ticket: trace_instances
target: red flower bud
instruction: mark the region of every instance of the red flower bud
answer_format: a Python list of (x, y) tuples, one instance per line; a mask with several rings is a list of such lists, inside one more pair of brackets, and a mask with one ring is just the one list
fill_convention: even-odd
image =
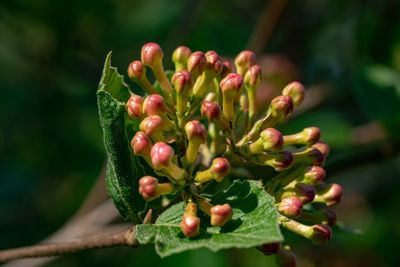
[(148, 156), (150, 155), (152, 144), (149, 138), (144, 132), (140, 131), (137, 131), (131, 142), (131, 146), (135, 155)]
[(144, 44), (141, 51), (141, 59), (144, 64), (149, 66), (152, 67), (157, 64), (161, 63), (163, 56), (163, 52), (161, 48), (158, 44), (153, 42), (149, 42), (149, 43)]
[(145, 200), (150, 200), (158, 197), (159, 196), (157, 191), (158, 181), (157, 179), (151, 176), (143, 176), (139, 181), (139, 192)]
[(200, 51), (197, 51), (193, 53), (189, 56), (187, 67), (189, 72), (191, 73), (193, 80), (196, 80), (199, 75), (203, 72), (205, 67), (206, 67), (207, 60), (204, 53)]
[(281, 149), (284, 143), (282, 133), (277, 130), (273, 128), (267, 128), (260, 133), (260, 136), (263, 141), (264, 149), (266, 150), (270, 150), (277, 151)]
[(201, 115), (207, 117), (208, 120), (211, 121), (219, 120), (221, 111), (220, 106), (218, 103), (209, 101), (203, 101), (201, 108)]
[(302, 183), (297, 183), (294, 190), (296, 195), (301, 201), (304, 205), (313, 201), (316, 195), (315, 188), (311, 185), (306, 184)]
[(206, 142), (207, 135), (207, 131), (203, 125), (197, 120), (193, 120), (186, 123), (185, 128), (186, 135), (188, 139), (190, 142), (194, 142), (202, 144)]
[(233, 73), (229, 73), (220, 83), (220, 87), (222, 91), (223, 97), (223, 113), (227, 120), (233, 120), (234, 114), (233, 106), (234, 98), (241, 88), (243, 84), (243, 80), (241, 75)]
[(179, 71), (187, 68), (187, 65), (188, 59), (192, 52), (191, 49), (185, 46), (178, 46), (174, 51), (172, 55), (172, 61), (174, 62), (176, 70)]
[(235, 64), (237, 72), (238, 73), (241, 75), (244, 75), (249, 68), (253, 65), (256, 64), (256, 56), (254, 52), (247, 50), (240, 52), (236, 58), (235, 59)]
[(138, 118), (142, 117), (142, 112), (141, 112), (143, 101), (142, 97), (141, 97), (137, 95), (131, 95), (131, 96), (127, 102), (127, 109), (129, 117), (134, 118)]
[(296, 81), (293, 82), (289, 84), (283, 89), (282, 94), (291, 97), (295, 106), (299, 106), (303, 101), (304, 99), (305, 91), (304, 86), (300, 83)]
[(341, 186), (338, 184), (332, 183), (334, 184), (325, 185), (317, 190), (316, 195), (315, 202), (325, 203), (328, 206), (332, 206), (340, 202), (343, 194), (343, 190)]
[(143, 103), (143, 111), (147, 116), (158, 115), (162, 115), (167, 109), (164, 99), (161, 95), (155, 94), (153, 94), (146, 97)]
[(316, 143), (311, 147), (313, 147), (317, 149), (326, 157), (328, 156), (330, 152), (330, 148), (329, 145), (323, 142), (320, 141)]
[(264, 162), (265, 165), (268, 165), (272, 167), (277, 171), (282, 171), (285, 169), (289, 168), (293, 162), (293, 156), (291, 152), (287, 151), (283, 151), (272, 154), (270, 155), (272, 156), (267, 155), (266, 158), (267, 158)]
[(172, 77), (171, 81), (174, 87), (176, 92), (179, 93), (188, 92), (192, 87), (193, 86), (190, 72), (186, 70), (182, 70), (174, 73), (174, 74)]
[(207, 61), (206, 68), (212, 70), (215, 74), (215, 75), (219, 74), (222, 70), (223, 68), (223, 64), (219, 55), (214, 51), (207, 51), (205, 55)]
[(141, 61), (137, 60), (131, 62), (128, 67), (128, 77), (132, 80), (136, 80), (134, 79), (141, 80), (144, 78), (146, 78), (146, 68)]
[(159, 142), (155, 144), (154, 144), (151, 150), (151, 160), (153, 165), (156, 170), (159, 170), (169, 166), (171, 163), (172, 158), (174, 155), (174, 151), (171, 146), (170, 146), (163, 142)]
[(314, 185), (320, 183), (325, 177), (326, 173), (324, 169), (322, 167), (318, 166), (312, 166), (307, 168), (302, 180), (304, 183)]
[(325, 243), (330, 240), (332, 236), (332, 232), (331, 228), (327, 225), (323, 224), (317, 224), (313, 226), (312, 227), (312, 232), (309, 238), (313, 243), (317, 245), (321, 245)]
[(212, 173), (213, 177), (217, 182), (221, 182), (229, 173), (231, 168), (229, 161), (225, 158), (221, 157), (214, 159), (210, 168), (210, 172)]
[(233, 68), (230, 62), (226, 60), (222, 62), (222, 66), (223, 65), (221, 73), (219, 74), (221, 78), (227, 77), (226, 76), (230, 73), (231, 73)]
[(308, 127), (303, 130), (303, 134), (305, 142), (309, 145), (315, 144), (315, 143), (319, 141), (321, 135), (320, 130), (319, 128), (315, 127)]
[(225, 225), (227, 221), (228, 221), (232, 218), (233, 212), (231, 206), (228, 204), (224, 204), (222, 205), (217, 205), (213, 206), (210, 210), (211, 216), (211, 225), (214, 226), (221, 226)]
[(271, 101), (271, 105), (272, 115), (280, 119), (284, 119), (289, 116), (293, 112), (294, 106), (292, 99), (290, 96), (277, 96)]
[(190, 238), (191, 237), (197, 236), (199, 234), (200, 224), (200, 219), (196, 216), (195, 216), (188, 214), (184, 214), (182, 218), (182, 221), (180, 225), (182, 231), (185, 236)]
[(267, 256), (277, 254), (281, 248), (281, 243), (279, 242), (276, 242), (272, 243), (267, 243), (262, 245), (256, 248), (260, 251), (265, 255)]
[(324, 161), (325, 161), (325, 157), (321, 152), (321, 151), (313, 147), (308, 147), (308, 148), (302, 151), (297, 152), (293, 153), (294, 159), (297, 162), (302, 162), (314, 165), (323, 165)]
[(287, 197), (287, 198), (283, 198), (279, 204), (278, 207), (279, 212), (285, 216), (289, 217), (290, 218), (295, 218), (299, 216), (300, 216), (301, 212), (302, 212), (303, 204), (298, 197)]
[(258, 65), (254, 65), (249, 68), (244, 77), (244, 83), (253, 87), (257, 87), (261, 81), (262, 77), (262, 70), (260, 66)]
[(152, 115), (154, 116), (147, 117), (143, 119), (139, 126), (140, 130), (142, 131), (152, 138), (155, 138), (155, 140), (163, 139), (159, 136), (162, 136), (162, 132), (164, 129), (164, 125), (163, 121), (161, 117), (157, 115)]

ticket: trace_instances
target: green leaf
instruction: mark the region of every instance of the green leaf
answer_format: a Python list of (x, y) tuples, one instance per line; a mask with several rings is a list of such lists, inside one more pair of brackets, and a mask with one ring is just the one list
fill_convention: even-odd
[(97, 100), (98, 104), (100, 121), (103, 131), (105, 149), (107, 154), (108, 159), (106, 175), (106, 182), (108, 191), (115, 205), (123, 218), (129, 219), (134, 223), (140, 222), (139, 213), (144, 209), (145, 203), (138, 193), (137, 184), (138, 179), (144, 175), (144, 169), (137, 158), (133, 156), (130, 150), (130, 140), (136, 127), (132, 121), (127, 115), (125, 103), (130, 98), (130, 92), (128, 86), (124, 83), (123, 78), (118, 72), (116, 68), (111, 67), (111, 51), (106, 59), (102, 76), (97, 93)]
[(218, 204), (229, 203), (233, 209), (233, 218), (223, 227), (213, 227), (209, 224), (210, 218), (201, 212), (198, 213), (201, 220), (201, 228), (199, 236), (192, 238), (187, 238), (181, 233), (180, 224), (183, 213), (184, 203), (180, 202), (163, 212), (154, 224), (147, 224), (137, 225), (137, 238), (141, 244), (155, 243), (156, 249), (159, 255), (163, 257), (176, 253), (188, 250), (200, 248), (207, 248), (213, 251), (230, 248), (247, 248), (257, 246), (266, 243), (281, 241), (283, 240), (277, 221), (277, 212), (275, 208), (273, 198), (265, 192), (258, 182), (254, 181), (235, 181), (227, 190), (216, 195), (211, 198), (212, 204)]

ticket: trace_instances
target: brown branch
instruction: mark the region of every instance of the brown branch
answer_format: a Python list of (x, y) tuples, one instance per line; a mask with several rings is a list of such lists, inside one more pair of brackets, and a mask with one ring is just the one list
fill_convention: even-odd
[(138, 245), (134, 227), (130, 227), (129, 229), (116, 233), (94, 236), (75, 240), (68, 242), (36, 245), (0, 251), (0, 262), (4, 262), (16, 259), (22, 258), (43, 257), (58, 256), (77, 252), (85, 250), (94, 249), (105, 248), (117, 246), (131, 246), (133, 247)]

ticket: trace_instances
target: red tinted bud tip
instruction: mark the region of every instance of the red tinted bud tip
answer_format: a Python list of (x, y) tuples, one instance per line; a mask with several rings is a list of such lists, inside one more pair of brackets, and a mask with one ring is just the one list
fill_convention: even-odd
[(277, 154), (272, 164), (270, 165), (277, 171), (281, 171), (289, 167), (290, 167), (293, 162), (293, 156), (291, 152), (287, 151), (282, 151)]
[(254, 65), (249, 68), (244, 77), (244, 81), (246, 85), (247, 84), (253, 87), (257, 87), (261, 81), (262, 75), (262, 70), (260, 66), (258, 65)]
[(206, 143), (207, 134), (207, 131), (203, 125), (197, 120), (193, 120), (186, 123), (185, 128), (186, 135), (190, 142)]
[(218, 205), (214, 206), (210, 209), (211, 217), (211, 225), (214, 226), (222, 226), (226, 224), (232, 217), (233, 213), (231, 206), (228, 204), (224, 204), (222, 205)]
[(203, 72), (207, 62), (207, 60), (204, 53), (200, 51), (197, 51), (193, 53), (189, 57), (187, 66), (189, 73), (190, 71), (193, 75), (196, 79), (198, 75)]
[(323, 224), (317, 224), (313, 226), (312, 227), (312, 232), (310, 236), (310, 240), (315, 244), (317, 245), (321, 245), (325, 243), (330, 240), (332, 236), (332, 232), (331, 228), (327, 225)]
[(223, 94), (230, 93), (230, 92), (234, 94), (240, 90), (243, 85), (243, 79), (241, 75), (234, 73), (230, 73), (220, 82), (220, 86)]
[(312, 167), (308, 167), (304, 175), (304, 179), (303, 179), (305, 183), (314, 185), (320, 183), (325, 178), (326, 172), (322, 167), (318, 166), (310, 166)]
[(287, 198), (283, 198), (279, 204), (278, 207), (279, 212), (285, 216), (291, 218), (295, 218), (299, 216), (300, 216), (301, 212), (302, 212), (303, 204), (298, 197), (288, 197)]
[(271, 107), (273, 115), (277, 116), (281, 118), (285, 118), (291, 114), (293, 112), (294, 106), (292, 99), (290, 96), (277, 96), (279, 97), (275, 97), (271, 102)]
[(219, 55), (214, 51), (207, 51), (205, 55), (208, 65), (207, 63), (207, 68), (210, 68), (214, 70), (215, 72), (215, 74), (219, 74), (222, 70), (223, 68), (223, 64)]
[(149, 136), (152, 137), (160, 134), (164, 127), (164, 125), (163, 121), (161, 117), (157, 115), (152, 115), (154, 116), (147, 117), (144, 119), (142, 121), (139, 126), (140, 130), (144, 132)]
[(166, 106), (164, 99), (161, 95), (155, 94), (153, 94), (146, 97), (143, 103), (143, 112), (148, 116), (156, 115), (160, 115), (164, 113), (166, 110), (167, 109)]
[(331, 184), (327, 185), (323, 188), (317, 191), (316, 202), (319, 202), (326, 203), (327, 206), (332, 206), (340, 202), (343, 194), (343, 190), (341, 186), (338, 184), (333, 183), (335, 184)]
[(190, 72), (189, 72), (186, 70), (180, 70), (182, 71), (177, 71), (172, 77), (171, 81), (177, 93), (182, 93), (186, 91), (189, 91), (192, 87), (193, 86)]
[(312, 145), (319, 141), (321, 135), (320, 130), (319, 128), (315, 127), (308, 127), (303, 130), (304, 141), (309, 145)]
[(197, 217), (192, 215), (186, 214), (184, 214), (182, 218), (182, 221), (180, 225), (182, 231), (185, 236), (190, 238), (191, 237), (197, 236), (199, 234), (200, 224), (200, 219)]
[(159, 142), (155, 144), (154, 145), (151, 150), (151, 160), (153, 165), (156, 170), (159, 170), (169, 166), (171, 163), (172, 158), (174, 155), (174, 151), (171, 146), (170, 146), (163, 142)]
[(325, 143), (320, 141), (320, 142), (315, 143), (312, 147), (316, 148), (317, 149), (326, 157), (328, 156), (330, 152), (330, 148), (328, 144)]
[(177, 70), (187, 69), (186, 68), (188, 60), (188, 59), (192, 52), (191, 49), (185, 46), (178, 46), (174, 51), (172, 55), (172, 60), (175, 64)]
[(281, 149), (283, 146), (284, 142), (282, 134), (277, 130), (273, 128), (267, 128), (260, 133), (260, 137), (261, 137), (263, 141), (264, 149), (269, 150), (273, 150), (277, 151)]
[(158, 185), (158, 180), (155, 178), (151, 176), (143, 176), (139, 181), (139, 192), (145, 200), (150, 200), (158, 197), (157, 187)]
[(220, 118), (221, 110), (220, 106), (218, 103), (209, 101), (203, 101), (201, 108), (201, 115), (207, 117), (208, 120), (210, 121), (214, 121), (219, 119)]
[(129, 117), (134, 118), (140, 118), (142, 115), (142, 111), (141, 113), (143, 100), (141, 96), (135, 95), (131, 95), (127, 103), (127, 109)]
[(289, 84), (283, 89), (282, 94), (291, 97), (295, 106), (299, 106), (303, 101), (304, 100), (305, 92), (304, 86), (300, 83), (296, 81), (293, 82)]
[(285, 248), (280, 249), (276, 256), (276, 262), (278, 266), (285, 267), (296, 267), (297, 265), (297, 258), (295, 254), (287, 247), (283, 247)]
[(150, 155), (151, 148), (152, 144), (149, 138), (144, 132), (140, 131), (137, 131), (131, 142), (131, 146), (133, 151), (135, 155), (147, 156)]
[(264, 244), (256, 248), (259, 250), (265, 255), (268, 255), (266, 256), (277, 254), (281, 248), (281, 243), (277, 242), (273, 242), (275, 243), (270, 243)]
[(140, 80), (146, 76), (146, 68), (141, 61), (137, 60), (135, 60), (129, 64), (127, 72), (128, 72), (128, 77), (132, 80), (136, 80), (134, 79)]
[(221, 158), (216, 158), (214, 159), (210, 168), (210, 172), (212, 173), (213, 177), (217, 182), (221, 182), (229, 173), (231, 168), (229, 161), (225, 158), (219, 157)]
[(236, 58), (235, 59), (235, 65), (238, 73), (242, 75), (246, 74), (245, 73), (249, 68), (251, 66), (255, 64), (256, 64), (256, 56), (254, 52), (247, 50), (240, 52)]
[(149, 43), (144, 44), (141, 51), (141, 60), (144, 64), (149, 66), (152, 67), (157, 64), (161, 63), (163, 56), (163, 52), (161, 48), (158, 44), (153, 42), (149, 42)]
[(295, 186), (295, 190), (296, 194), (303, 204), (305, 204), (309, 203), (313, 201), (316, 195), (316, 192), (314, 186), (302, 183), (297, 183)]

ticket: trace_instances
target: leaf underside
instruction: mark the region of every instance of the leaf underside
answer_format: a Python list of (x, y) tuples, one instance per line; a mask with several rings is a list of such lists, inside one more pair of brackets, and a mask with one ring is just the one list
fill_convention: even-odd
[(141, 244), (154, 243), (158, 254), (163, 257), (173, 254), (188, 250), (200, 248), (207, 248), (213, 251), (230, 248), (248, 248), (257, 246), (266, 243), (277, 242), (283, 240), (277, 221), (277, 212), (275, 207), (273, 198), (255, 181), (236, 181), (225, 191), (219, 193), (211, 198), (211, 203), (215, 205), (220, 204), (229, 203), (233, 209), (233, 218), (224, 227), (213, 227), (209, 224), (210, 218), (201, 212), (198, 213), (201, 220), (201, 227), (200, 234), (194, 238), (187, 238), (183, 235), (179, 226), (184, 209), (184, 203), (181, 202), (172, 206), (161, 214), (154, 224), (145, 224), (137, 225), (137, 238)]

